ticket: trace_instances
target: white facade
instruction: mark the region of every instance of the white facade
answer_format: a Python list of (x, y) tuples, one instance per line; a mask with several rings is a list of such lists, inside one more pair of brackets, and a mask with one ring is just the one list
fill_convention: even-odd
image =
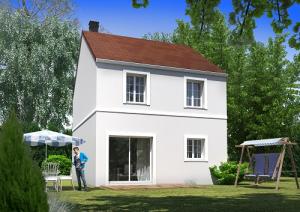
[[(81, 47), (73, 103), (73, 134), (88, 141), (79, 148), (88, 155), (89, 159), (86, 168), (87, 181), (89, 185), (96, 186), (114, 184), (158, 184), (187, 183), (208, 184), (212, 183), (209, 167), (227, 160), (227, 119), (226, 96), (226, 74), (217, 74), (206, 72), (159, 67), (102, 60), (95, 61), (83, 37)], [(150, 180), (144, 181), (135, 181), (125, 180), (121, 181), (111, 180), (109, 161), (109, 137), (148, 138), (151, 144), (150, 157)], [(136, 103), (132, 104), (126, 101), (126, 78), (127, 74), (138, 74), (138, 76), (145, 76), (145, 99), (144, 104)], [(189, 106), (186, 99), (187, 87), (187, 82), (200, 82), (203, 90), (201, 101), (201, 107)], [(187, 154), (188, 145), (193, 145), (193, 152)], [(202, 150), (201, 155), (196, 153), (195, 147)], [(129, 170), (137, 165), (133, 163)], [(124, 176), (119, 173), (115, 175)]]

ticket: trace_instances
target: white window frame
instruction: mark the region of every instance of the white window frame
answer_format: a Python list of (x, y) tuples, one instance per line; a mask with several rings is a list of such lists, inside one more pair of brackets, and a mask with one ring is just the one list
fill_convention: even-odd
[[(199, 162), (208, 162), (208, 136), (204, 135), (184, 135), (184, 161), (187, 162), (192, 161)], [(187, 143), (188, 139), (204, 139), (204, 157), (198, 158), (188, 158), (187, 155)]]
[[(184, 78), (184, 107), (187, 108), (205, 109), (207, 110), (207, 79), (205, 78), (186, 77), (184, 77)], [(196, 81), (203, 82), (203, 88), (201, 105), (199, 106), (191, 106), (187, 105), (187, 82), (190, 81)]]
[[(150, 105), (150, 74), (149, 72), (137, 71), (127, 70), (123, 70), (123, 104), (133, 104), (146, 105)], [(127, 93), (127, 76), (128, 74), (133, 75), (142, 75), (146, 77), (145, 83), (146, 83), (145, 87), (144, 96), (144, 102), (133, 102), (127, 101), (126, 95)]]

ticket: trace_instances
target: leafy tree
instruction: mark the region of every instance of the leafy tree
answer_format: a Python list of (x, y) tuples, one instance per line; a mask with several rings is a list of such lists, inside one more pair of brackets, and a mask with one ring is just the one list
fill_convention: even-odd
[(243, 141), (246, 136), (245, 125), (247, 121), (244, 117), (247, 115), (247, 111), (243, 104), (247, 94), (244, 88), (243, 84), (245, 80), (245, 76), (247, 56), (247, 48), (243, 47), (233, 49), (231, 52), (228, 63), (228, 68), (226, 69), (228, 74), (227, 83), (227, 99), (228, 131), (227, 129), (228, 137), (228, 155), (231, 160), (237, 159), (238, 151), (235, 145), (239, 144)]
[[(271, 25), (275, 33), (281, 33), (293, 24), (289, 14), (289, 9), (294, 5), (300, 3), (300, 0), (232, 0), (233, 11), (230, 13), (229, 22), (236, 27), (233, 32), (235, 36), (232, 38), (235, 38), (234, 42), (239, 45), (249, 44), (254, 41), (253, 31), (256, 27), (256, 19), (261, 17), (265, 14), (272, 19)], [(200, 34), (204, 31), (207, 25), (214, 21), (216, 11), (216, 7), (220, 2), (220, 0), (186, 0), (187, 6), (186, 14), (192, 17), (191, 23), (195, 26), (199, 28)], [(295, 22), (293, 26), (293, 33), (288, 42), (291, 47), (296, 49), (300, 49), (300, 22)], [(148, 0), (132, 0), (133, 7), (138, 8), (147, 7), (149, 3)]]
[(78, 53), (79, 33), (77, 29), (77, 25), (70, 21), (61, 21), (54, 17), (49, 17), (45, 21), (41, 22), (36, 18), (29, 16), (25, 16), (18, 11), (12, 12), (2, 9), (0, 11), (0, 63), (5, 64), (5, 68), (0, 71), (0, 119), (4, 119), (8, 116), (8, 111), (12, 106), (23, 123), (37, 123), (39, 127), (46, 128), (49, 124), (56, 125), (59, 129), (63, 129), (63, 124), (68, 124), (68, 116), (71, 112), (71, 104), (73, 91), (74, 77)]
[[(299, 77), (300, 71), (295, 66), (294, 62), (289, 62), (286, 58), (286, 51), (283, 43), (285, 40), (284, 36), (269, 40), (268, 44), (255, 43), (248, 49), (248, 53), (241, 53), (239, 62), (233, 63), (234, 66), (230, 68), (231, 72), (231, 81), (228, 82), (228, 118), (229, 154), (230, 158), (237, 159), (238, 155), (235, 150), (234, 145), (238, 144), (245, 140), (278, 137), (284, 137), (299, 138), (299, 132), (295, 129), (299, 129), (299, 120), (298, 119), (300, 112), (299, 90), (295, 89), (295, 84)], [(232, 68), (236, 67), (239, 73)]]
[(40, 170), (36, 164), (32, 161), (28, 147), (23, 141), (23, 134), (20, 123), (19, 124), (14, 113), (12, 113), (2, 127), (0, 134), (0, 171), (1, 175), (0, 180), (0, 211), (48, 211), (47, 197), (45, 191), (45, 184)]
[(2, 7), (8, 8), (13, 11), (18, 11), (24, 15), (24, 16), (28, 16), (38, 18), (41, 20), (46, 20), (47, 17), (54, 17), (60, 19), (70, 18), (72, 12), (74, 8), (74, 4), (73, 0), (9, 0), (11, 1), (5, 0), (0, 0), (0, 7), (4, 8)]
[[(185, 23), (182, 21), (178, 21), (178, 26), (174, 33), (173, 38), (173, 42), (183, 44), (192, 47), (214, 63), (218, 65), (223, 69), (227, 70), (227, 58), (231, 48), (230, 43), (230, 32), (226, 24), (224, 16), (220, 12), (216, 10), (214, 14), (214, 21), (209, 23), (210, 24), (205, 24), (205, 31), (201, 30), (199, 27), (189, 23)], [(195, 17), (192, 16), (191, 15), (191, 23)]]
[(153, 34), (149, 33), (144, 35), (143, 38), (148, 40), (152, 40), (164, 42), (171, 43), (173, 42), (173, 39), (172, 34), (165, 33), (159, 32), (154, 32)]
[(219, 17), (217, 17), (219, 12), (216, 7), (220, 2), (220, 0), (186, 0), (187, 6), (186, 10), (186, 14), (190, 16), (191, 18), (191, 23), (198, 32), (200, 36), (203, 32), (207, 32), (210, 28), (210, 24), (211, 24)]
[[(255, 19), (262, 17), (266, 13), (268, 17), (272, 19), (271, 25), (275, 33), (281, 33), (291, 25), (292, 21), (289, 16), (289, 9), (294, 5), (300, 3), (300, 0), (266, 0), (262, 1), (246, 0), (238, 1), (240, 0), (232, 0), (234, 11), (230, 13), (230, 23), (236, 26), (236, 31), (241, 37), (244, 33), (248, 37), (253, 38), (253, 30), (255, 27)], [(293, 28), (294, 34), (290, 37), (289, 42), (290, 46), (297, 49), (300, 49), (300, 22), (295, 22)]]
[(146, 8), (148, 6), (149, 2), (148, 0), (132, 0), (132, 6), (135, 8), (142, 8), (140, 7)]

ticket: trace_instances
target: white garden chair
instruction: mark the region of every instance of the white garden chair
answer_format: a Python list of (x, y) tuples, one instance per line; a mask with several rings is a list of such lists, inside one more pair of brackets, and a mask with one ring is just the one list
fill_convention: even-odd
[(60, 175), (59, 178), (60, 188), (62, 191), (62, 181), (71, 181), (71, 182), (73, 189), (74, 190), (75, 190), (72, 176), (72, 169), (70, 172), (70, 175)]
[(50, 162), (48, 163), (46, 163), (43, 167), (43, 172), (42, 172), (45, 179), (46, 185), (46, 192), (47, 190), (47, 186), (48, 182), (51, 183), (53, 183), (53, 185), (56, 191), (58, 192), (59, 188), (59, 184), (60, 182), (58, 174), (59, 174), (59, 164)]

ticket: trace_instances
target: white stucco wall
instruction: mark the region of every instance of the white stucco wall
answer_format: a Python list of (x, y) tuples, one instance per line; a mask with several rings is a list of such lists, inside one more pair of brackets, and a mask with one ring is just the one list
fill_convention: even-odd
[[(155, 142), (156, 148), (154, 155), (156, 164), (153, 164), (156, 182), (158, 184), (183, 183), (212, 184), (209, 168), (211, 166), (227, 160), (227, 120), (205, 119), (182, 117), (148, 115), (136, 114), (108, 113), (98, 112), (97, 115), (97, 139), (97, 170), (96, 185), (100, 185), (107, 184), (108, 158), (108, 135), (112, 133), (134, 135), (154, 134), (156, 138)], [(208, 153), (208, 161), (184, 162), (184, 135), (200, 135), (207, 135)]]
[[(95, 147), (96, 137), (96, 115), (94, 115), (82, 125), (74, 132), (73, 131), (73, 135), (81, 138), (87, 141), (87, 142), (80, 146), (79, 145), (80, 151), (81, 151), (85, 153), (88, 157), (89, 158), (85, 168), (86, 178), (87, 184), (90, 186), (95, 186), (96, 184), (96, 173), (98, 165), (96, 165), (97, 161), (96, 158), (96, 154), (98, 154), (97, 148)], [(77, 181), (75, 170), (73, 167), (72, 171), (72, 175), (74, 180)]]
[(96, 76), (97, 74), (95, 61), (90, 51), (84, 38), (82, 38), (79, 58), (78, 63), (77, 71), (73, 101), (73, 127), (77, 125), (81, 121), (93, 110), (95, 109), (96, 103)]
[[(211, 166), (227, 160), (227, 124), (226, 81), (225, 77), (161, 70), (98, 63), (97, 78), (98, 83), (97, 86), (98, 93), (97, 110), (97, 162), (96, 185), (103, 185), (108, 183), (108, 136), (110, 133), (141, 134), (153, 134), (156, 138), (156, 144), (154, 156), (157, 164), (152, 167), (155, 174), (154, 179), (156, 184), (173, 183), (187, 183), (212, 184), (209, 168)], [(142, 71), (150, 73), (150, 90), (151, 100), (150, 105), (145, 105), (123, 104), (123, 70)], [(207, 110), (199, 109), (190, 109), (184, 108), (184, 77), (190, 77), (203, 78), (207, 79)], [(208, 162), (184, 162), (184, 136), (193, 134), (208, 136)], [(213, 118), (200, 118), (196, 115), (208, 115)]]
[[(101, 63), (97, 63), (98, 68), (97, 72), (98, 76), (98, 91), (99, 89), (98, 97), (100, 100), (97, 104), (98, 109), (100, 107), (114, 109), (118, 108), (140, 110), (146, 111), (173, 112), (193, 114), (205, 114), (220, 115), (227, 116), (226, 93), (226, 78), (218, 76), (211, 76), (200, 74), (151, 69), (147, 68), (141, 68), (117, 65), (110, 65)], [(123, 104), (123, 70), (128, 70), (149, 72), (150, 74), (151, 99), (150, 106), (141, 105)], [(184, 108), (184, 77), (207, 78), (207, 110), (197, 109), (190, 109)]]

